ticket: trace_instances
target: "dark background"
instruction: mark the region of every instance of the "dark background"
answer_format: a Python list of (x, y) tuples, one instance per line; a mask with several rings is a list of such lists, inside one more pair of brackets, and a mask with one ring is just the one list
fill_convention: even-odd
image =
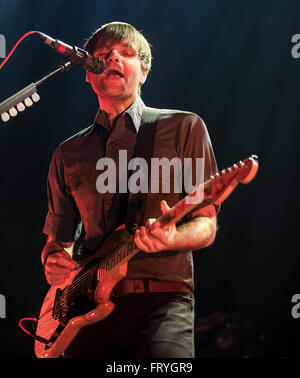
[[(214, 313), (225, 314), (230, 320), (222, 328), (236, 335), (236, 349), (229, 356), (293, 357), (299, 355), (298, 329), (300, 321), (291, 317), (291, 297), (300, 292), (298, 242), (298, 169), (300, 61), (291, 56), (292, 36), (300, 32), (300, 6), (298, 1), (269, 0), (127, 1), (116, 0), (75, 2), (54, 0), (48, 1), (0, 0), (0, 33), (5, 36), (7, 54), (18, 39), (29, 30), (38, 30), (72, 45), (82, 46), (84, 42), (96, 28), (109, 21), (124, 21), (132, 24), (143, 33), (153, 46), (153, 68), (142, 90), (142, 98), (148, 106), (188, 110), (198, 114), (206, 121), (220, 170), (253, 154), (259, 155), (260, 168), (256, 178), (248, 185), (240, 185), (224, 203), (219, 215), (219, 231), (214, 245), (194, 254), (196, 289), (196, 319), (202, 321)], [(60, 142), (92, 123), (97, 109), (97, 99), (85, 80), (84, 69), (75, 67), (66, 73), (62, 73), (38, 88), (41, 101), (6, 123), (0, 122), (0, 209), (1, 213), (0, 252), (0, 293), (6, 297), (6, 319), (0, 319), (0, 355), (6, 357), (21, 357), (34, 358), (32, 339), (19, 329), (17, 323), (20, 318), (32, 315), (39, 309), (47, 289), (40, 262), (40, 254), (45, 238), (41, 231), (47, 211), (46, 182), (49, 165), (53, 151)], [(0, 72), (0, 101), (54, 70), (64, 58), (31, 36), (24, 40)], [(205, 353), (213, 344), (215, 334), (206, 335), (209, 344), (202, 344)], [(241, 337), (245, 328), (251, 331), (245, 345)], [(227, 356), (213, 348), (212, 356)]]

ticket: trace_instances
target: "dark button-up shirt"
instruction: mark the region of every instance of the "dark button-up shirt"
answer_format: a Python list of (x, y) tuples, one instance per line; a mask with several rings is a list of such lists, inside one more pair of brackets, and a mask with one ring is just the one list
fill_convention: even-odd
[[(113, 230), (125, 221), (128, 196), (123, 180), (129, 178), (130, 172), (124, 172), (124, 166), (133, 158), (142, 115), (145, 105), (139, 96), (132, 105), (115, 119), (111, 127), (104, 112), (99, 111), (93, 125), (73, 136), (60, 144), (53, 154), (48, 177), (48, 189), (49, 209), (44, 228), (44, 233), (59, 241), (72, 242), (78, 233), (79, 225), (83, 225), (83, 236), (82, 250), (90, 252), (95, 250)], [(153, 153), (153, 158), (180, 158), (182, 162), (187, 158), (204, 158), (204, 169), (203, 176), (204, 182), (218, 170), (207, 130), (201, 118), (192, 113), (174, 110), (160, 109), (158, 118)], [(193, 271), (192, 252), (166, 251), (152, 254), (140, 252), (129, 261), (127, 278), (155, 278), (160, 280), (185, 282), (193, 288)], [(156, 218), (161, 214), (160, 201), (164, 199), (171, 207), (185, 195), (184, 186), (182, 192), (176, 193), (173, 184), (178, 178), (171, 169), (170, 180), (170, 192), (149, 193), (144, 218)], [(108, 158), (109, 162), (115, 162), (115, 167), (109, 163), (106, 167), (104, 158)], [(109, 190), (105, 193), (98, 193), (105, 185)], [(159, 177), (160, 184), (164, 183), (165, 177)], [(136, 208), (137, 213), (142, 210)], [(110, 185), (115, 182), (115, 187)]]

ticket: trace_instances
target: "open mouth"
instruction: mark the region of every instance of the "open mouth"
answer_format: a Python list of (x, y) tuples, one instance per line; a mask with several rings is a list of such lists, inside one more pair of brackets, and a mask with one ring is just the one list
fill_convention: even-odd
[(120, 72), (116, 70), (109, 70), (107, 71), (105, 76), (108, 77), (121, 77), (121, 79), (124, 75)]

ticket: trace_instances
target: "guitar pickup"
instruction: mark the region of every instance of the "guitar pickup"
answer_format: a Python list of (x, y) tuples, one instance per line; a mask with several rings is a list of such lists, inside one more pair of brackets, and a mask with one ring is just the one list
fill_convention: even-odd
[(59, 317), (58, 304), (59, 304), (61, 295), (61, 289), (57, 289), (56, 292), (53, 308), (52, 315), (52, 316), (56, 321)]

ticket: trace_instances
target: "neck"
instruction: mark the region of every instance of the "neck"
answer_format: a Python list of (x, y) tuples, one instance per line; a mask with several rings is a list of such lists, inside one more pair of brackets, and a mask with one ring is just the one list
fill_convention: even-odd
[(99, 106), (100, 104), (100, 109), (106, 113), (110, 124), (112, 124), (113, 120), (121, 113), (123, 112), (136, 100), (137, 96), (131, 97), (127, 99), (113, 99), (109, 98), (109, 99), (99, 96), (98, 95)]

